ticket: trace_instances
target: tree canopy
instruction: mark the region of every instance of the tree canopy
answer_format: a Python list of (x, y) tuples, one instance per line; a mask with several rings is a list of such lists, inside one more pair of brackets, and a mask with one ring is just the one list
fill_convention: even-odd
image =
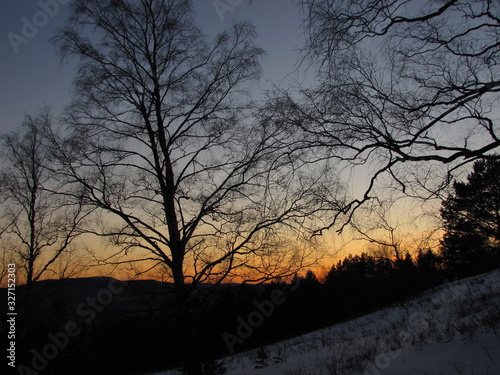
[(74, 190), (73, 196), (101, 213), (85, 231), (109, 239), (118, 251), (105, 261), (111, 264), (144, 262), (149, 268), (160, 267), (173, 282), (178, 304), (178, 318), (186, 333), (183, 341), (186, 368), (190, 374), (201, 374), (198, 353), (192, 292), (196, 286), (205, 282), (217, 284), (232, 281), (237, 275), (246, 282), (260, 282), (293, 274), (303, 267), (309, 250), (297, 241), (306, 224), (318, 220), (323, 201), (337, 191), (324, 188), (329, 172), (317, 173), (319, 167), (289, 156), (285, 133), (273, 124), (260, 124), (252, 115), (253, 105), (247, 95), (248, 85), (260, 77), (260, 60), (264, 52), (255, 43), (255, 28), (246, 22), (236, 23), (210, 41), (196, 26), (190, 0), (99, 1), (76, 0), (72, 4), (72, 18), (53, 40), (64, 58), (79, 58), (74, 98), (64, 117), (72, 134), (62, 138), (55, 134), (50, 135), (53, 145), (52, 157), (59, 162), (58, 177)]
[(268, 117), (290, 131), (300, 150), (309, 149), (313, 159), (330, 158), (341, 164), (368, 171), (368, 181), (361, 194), (346, 203), (328, 228), (341, 222), (341, 231), (357, 209), (381, 193), (377, 189), (382, 181), (390, 181), (405, 194), (427, 198), (437, 194), (449, 182), (455, 169), (478, 158), (493, 157), (500, 146), (498, 112), (500, 85), (500, 4), (495, 1), (384, 1), (305, 0), (300, 2), (305, 12), (305, 29), (306, 43), (303, 49), (303, 61), (314, 69), (317, 82), (314, 86), (278, 90), (268, 103), (267, 112)]

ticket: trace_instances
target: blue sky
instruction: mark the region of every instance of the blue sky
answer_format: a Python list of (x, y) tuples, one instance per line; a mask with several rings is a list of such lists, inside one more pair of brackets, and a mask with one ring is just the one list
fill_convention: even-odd
[[(54, 47), (50, 44), (49, 40), (56, 30), (64, 25), (68, 12), (68, 0), (10, 0), (0, 2), (0, 133), (14, 130), (22, 122), (23, 112), (34, 113), (43, 105), (52, 105), (56, 116), (69, 102), (75, 66), (66, 64), (61, 66)], [(296, 49), (300, 46), (301, 27), (301, 15), (293, 0), (258, 0), (251, 3), (247, 0), (192, 0), (196, 11), (199, 25), (206, 34), (213, 36), (230, 26), (234, 20), (249, 20), (256, 26), (258, 34), (258, 44), (267, 51), (267, 55), (262, 62), (263, 72), (262, 80), (253, 91), (257, 94), (271, 87), (271, 83), (283, 86), (299, 78), (296, 74), (291, 74), (294, 70), (297, 59)], [(26, 20), (34, 24), (36, 30), (30, 29), (26, 24)]]

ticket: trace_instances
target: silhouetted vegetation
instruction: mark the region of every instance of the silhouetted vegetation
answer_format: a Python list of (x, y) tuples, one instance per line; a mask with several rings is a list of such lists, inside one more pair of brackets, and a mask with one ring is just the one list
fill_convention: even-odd
[[(3, 247), (1, 276), (11, 260), (24, 270), (26, 285), (18, 287), (17, 371), (22, 374), (131, 374), (179, 365), (190, 375), (224, 374), (222, 356), (300, 334), (406, 300), (446, 281), (500, 267), (500, 171), (498, 121), (492, 109), (499, 92), (500, 21), (491, 1), (465, 2), (448, 1), (417, 11), (407, 1), (355, 3), (332, 0), (299, 0), (304, 14), (303, 62), (309, 61), (318, 81), (314, 87), (274, 89), (257, 105), (249, 90), (261, 75), (260, 61), (265, 52), (256, 44), (256, 27), (246, 22), (236, 23), (211, 40), (198, 28), (190, 0), (73, 0), (68, 21), (52, 39), (63, 59), (78, 58), (72, 101), (61, 117), (63, 128), (55, 130), (48, 109), (26, 119), (23, 130), (1, 137), (0, 235)], [(395, 257), (365, 253), (351, 255), (333, 265), (322, 280), (311, 269), (302, 275), (314, 256), (304, 244), (312, 236), (356, 225), (357, 214), (383, 203), (386, 184), (397, 194), (430, 200), (441, 195), (461, 167), (476, 162), (466, 182), (454, 182), (452, 194), (441, 205), (445, 233), (439, 250), (423, 248), (416, 254), (405, 253), (396, 242), (377, 244), (394, 248)], [(71, 273), (66, 266), (81, 234), (106, 239), (114, 254), (95, 253), (96, 264), (161, 269), (172, 283), (132, 280), (125, 285), (108, 278), (41, 280)], [(366, 168), (365, 184), (357, 197), (341, 179), (357, 174), (358, 168)], [(258, 367), (279, 360), (262, 349), (255, 360)], [(446, 173), (435, 172), (435, 166), (445, 166)], [(376, 59), (370, 55), (380, 45)]]
[(487, 159), (474, 162), (473, 170), (468, 176), (466, 182), (454, 181), (453, 192), (442, 204), (441, 215), (444, 221), (445, 233), (442, 243), (442, 251), (448, 267), (456, 270), (465, 272), (472, 267), (477, 267), (481, 269), (490, 262), (500, 262), (500, 161), (496, 159)]
[[(235, 351), (242, 351), (349, 319), (395, 303), (402, 304), (410, 297), (449, 280), (497, 267), (497, 263), (490, 261), (471, 267), (447, 267), (448, 260), (431, 249), (422, 250), (414, 257), (408, 254), (399, 259), (379, 257), (365, 253), (349, 256), (333, 265), (323, 280), (319, 281), (313, 270), (288, 282), (278, 281), (263, 285), (206, 285), (194, 298), (198, 306), (196, 314), (198, 346), (204, 349), (202, 359), (207, 373), (223, 373), (224, 365), (217, 359), (230, 353), (223, 333), (237, 333), (242, 321), (254, 320), (247, 335), (233, 347)], [(181, 349), (176, 338), (184, 333), (172, 318), (175, 314), (174, 291), (171, 284), (149, 281), (129, 281), (122, 292), (116, 294), (111, 302), (101, 308), (98, 303), (92, 315), (81, 306), (103, 291), (110, 282), (107, 278), (91, 279), (70, 279), (35, 283), (33, 293), (39, 297), (31, 302), (39, 313), (19, 341), (20, 353), (24, 353), (19, 363), (31, 366), (35, 350), (41, 353), (44, 347), (53, 342), (51, 338), (59, 333), (68, 322), (74, 322), (81, 332), (75, 337), (71, 337), (68, 344), (50, 364), (50, 371), (39, 370), (39, 374), (105, 374), (114, 373), (131, 374), (181, 365)], [(258, 306), (275, 299), (278, 294), (280, 303), (268, 308), (269, 314), (262, 314), (255, 324)], [(25, 287), (19, 287), (20, 298)]]

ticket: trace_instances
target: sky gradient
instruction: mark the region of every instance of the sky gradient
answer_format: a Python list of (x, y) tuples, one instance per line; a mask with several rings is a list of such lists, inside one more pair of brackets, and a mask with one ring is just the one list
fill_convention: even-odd
[[(23, 118), (23, 113), (35, 113), (42, 106), (49, 105), (54, 108), (54, 115), (58, 115), (69, 102), (75, 69), (76, 61), (61, 65), (55, 48), (49, 41), (57, 29), (63, 27), (69, 14), (68, 0), (24, 0), (20, 1), (1, 1), (0, 6), (0, 133), (10, 132), (19, 126)], [(297, 59), (297, 49), (300, 45), (301, 25), (300, 9), (290, 0), (257, 1), (237, 0), (194, 0), (193, 3), (198, 23), (203, 32), (212, 37), (229, 27), (234, 21), (247, 20), (255, 24), (258, 34), (257, 44), (266, 50), (267, 56), (262, 60), (263, 76), (261, 82), (256, 86), (254, 92), (257, 97), (273, 84), (282, 85), (287, 81), (295, 81), (298, 77), (293, 73)], [(30, 29), (29, 23), (34, 23), (36, 30)]]
[[(68, 16), (68, 0), (13, 0), (0, 2), (0, 133), (12, 132), (21, 124), (24, 112), (32, 114), (36, 113), (41, 106), (51, 105), (55, 116), (59, 115), (70, 102), (73, 78), (75, 74), (76, 60), (61, 66), (55, 48), (49, 41), (57, 29), (63, 27)], [(301, 9), (295, 5), (295, 0), (193, 0), (198, 26), (211, 38), (229, 27), (234, 21), (248, 20), (254, 24), (258, 35), (257, 44), (265, 50), (267, 54), (262, 61), (263, 77), (253, 90), (254, 98), (259, 100), (265, 91), (275, 85), (287, 87), (293, 82), (305, 79), (303, 68), (297, 71), (298, 49), (303, 43), (302, 19)], [(349, 232), (342, 238), (332, 231), (323, 237), (327, 252), (341, 257), (350, 252), (358, 252), (363, 249), (363, 244), (358, 241), (351, 243), (352, 236)], [(368, 172), (362, 168), (356, 175), (352, 172), (347, 181), (348, 192), (352, 195), (361, 195), (368, 181)], [(26, 22), (47, 23), (38, 29), (35, 35), (26, 39), (27, 43), (12, 44), (13, 33), (22, 38), (26, 30)], [(404, 209), (398, 209), (399, 215), (393, 220), (397, 223), (404, 222), (412, 214), (419, 210), (414, 206)], [(421, 230), (419, 221), (412, 221), (410, 228), (404, 228), (403, 233)]]

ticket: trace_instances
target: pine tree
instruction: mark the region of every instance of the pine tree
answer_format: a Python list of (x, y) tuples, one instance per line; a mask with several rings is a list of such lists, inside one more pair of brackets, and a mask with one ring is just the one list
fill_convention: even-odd
[(497, 158), (476, 161), (473, 166), (473, 170), (468, 176), (466, 182), (455, 182), (453, 186), (454, 192), (442, 203), (441, 214), (444, 224), (445, 234), (442, 241), (442, 252), (448, 267), (455, 269), (492, 263), (493, 258), (498, 258), (500, 250), (500, 162)]

